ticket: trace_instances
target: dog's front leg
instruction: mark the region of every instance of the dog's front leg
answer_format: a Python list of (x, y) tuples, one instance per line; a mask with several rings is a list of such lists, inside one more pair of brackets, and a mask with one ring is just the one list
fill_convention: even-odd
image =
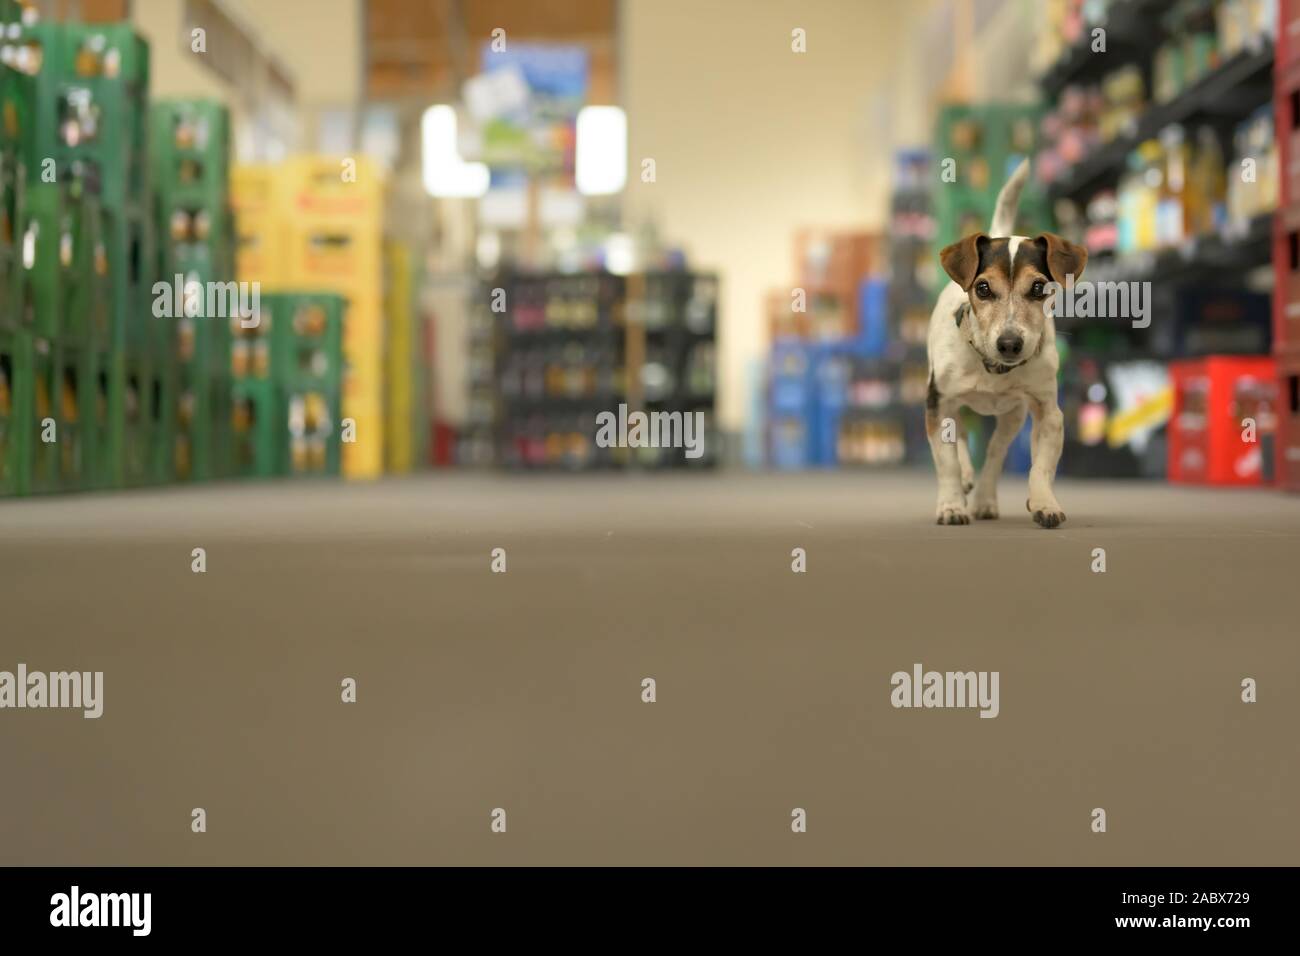
[(997, 487), (1009, 447), (1023, 426), (1027, 410), (1023, 405), (1013, 411), (998, 416), (996, 426), (987, 446), (984, 462), (975, 486), (971, 509), (975, 519), (995, 519), (999, 517)]
[[(959, 456), (956, 443), (958, 439), (955, 417), (955, 409), (949, 409), (940, 403), (926, 409), (926, 429), (938, 477), (938, 501), (936, 511), (936, 523), (947, 525), (970, 524), (970, 516), (966, 509)], [(952, 427), (944, 428), (944, 419), (952, 419)]]
[(969, 494), (974, 487), (975, 479), (969, 446), (967, 432), (964, 422), (958, 416), (957, 423), (957, 434), (958, 440), (956, 444), (963, 492), (963, 497)]
[(1029, 475), (1029, 495), (1027, 506), (1037, 524), (1045, 528), (1055, 528), (1065, 521), (1066, 517), (1054, 495), (1053, 483), (1063, 444), (1063, 416), (1054, 396), (1031, 399), (1029, 404), (1033, 420), (1031, 440), (1032, 463)]

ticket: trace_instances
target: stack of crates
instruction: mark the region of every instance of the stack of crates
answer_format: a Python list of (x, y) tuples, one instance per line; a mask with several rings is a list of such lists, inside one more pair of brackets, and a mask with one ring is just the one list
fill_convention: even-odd
[(237, 473), (253, 477), (314, 474), (337, 475), (340, 469), (340, 409), (342, 370), (342, 336), (345, 302), (340, 295), (329, 293), (269, 293), (261, 296), (258, 322), (252, 327), (238, 329), (231, 353), (234, 382), (234, 460)]
[(343, 374), (343, 333), (346, 304), (343, 296), (333, 293), (281, 294), (267, 296), (272, 324), (272, 371), (279, 389), (282, 434), (287, 432), (287, 456), (282, 460), (287, 473), (294, 476), (309, 474), (339, 475), (341, 463), (341, 407)]
[[(270, 477), (283, 473), (285, 432), (281, 425), (284, 415), (272, 360), (274, 317), (269, 294), (261, 291), (254, 321), (231, 323), (230, 370), (232, 381), (231, 439), (231, 465), (233, 474), (242, 477)], [(241, 282), (262, 282), (247, 277), (249, 273), (239, 272)]]
[(1278, 378), (1278, 413), (1275, 466), (1278, 486), (1290, 492), (1300, 492), (1300, 38), (1300, 0), (1281, 0), (1277, 33), (1274, 107), (1276, 132), (1282, 173), (1279, 208), (1274, 219), (1273, 267), (1275, 279), (1273, 298), (1273, 348)]
[[(23, 36), (39, 49), (40, 68), (35, 74), (30, 130), (23, 143), (27, 167), (27, 220), (40, 223), (92, 220), (91, 225), (58, 230), (57, 257), (41, 259), (41, 247), (52, 238), (47, 225), (34, 236), (37, 286), (28, 299), (35, 312), (33, 350), (37, 405), (42, 395), (43, 362), (64, 368), (53, 374), (50, 401), (66, 418), (69, 407), (52, 393), (70, 391), (67, 369), (78, 363), (92, 372), (77, 382), (76, 414), (90, 402), (98, 415), (102, 400), (104, 428), (91, 428), (105, 444), (93, 454), (103, 467), (94, 483), (114, 487), (166, 481), (171, 475), (170, 409), (172, 334), (171, 320), (154, 318), (151, 292), (155, 268), (148, 168), (148, 116), (149, 52), (147, 43), (126, 24), (31, 23)], [(38, 290), (56, 267), (92, 285), (103, 275), (107, 316), (101, 330), (91, 318), (65, 322), (48, 316), (52, 299)], [(91, 270), (69, 263), (78, 241), (68, 235), (89, 235)], [(94, 301), (92, 292), (65, 286), (57, 290), (75, 300)], [(72, 211), (97, 195), (98, 212)], [(70, 362), (69, 351), (91, 353)], [(55, 314), (70, 315), (68, 308), (55, 308)]]
[(29, 477), (29, 446), (27, 424), (30, 419), (30, 337), (18, 321), (24, 278), (22, 258), (21, 225), (26, 174), (21, 140), (31, 99), (31, 77), (19, 69), (19, 46), (10, 39), (11, 27), (16, 37), (21, 28), (19, 7), (11, 0), (0, 0), (0, 497), (27, 492)]
[(17, 494), (90, 489), (109, 482), (111, 475), (106, 376), (109, 327), (105, 225), (96, 170), (79, 159), (59, 155), (39, 145), (55, 124), (41, 115), (52, 74), (44, 25), (10, 17), (4, 28), (0, 82), (0, 281), (5, 305), (0, 330), (0, 493)]
[(53, 182), (28, 181), (21, 221), (24, 282), (18, 308), (19, 321), (30, 336), (30, 379), (32, 391), (28, 432), (28, 492), (39, 493), (90, 489), (112, 482), (112, 465), (106, 432), (108, 428), (107, 373), (109, 328), (107, 259), (103, 233), (105, 220), (87, 173), (74, 165)]
[[(988, 231), (998, 192), (1023, 159), (1034, 156), (1038, 150), (1038, 131), (1043, 111), (1040, 107), (1004, 104), (950, 105), (941, 108), (937, 124), (934, 147), (933, 209), (936, 222), (936, 250), (972, 233)], [(1051, 227), (1051, 209), (1044, 190), (1033, 179), (1021, 196), (1018, 220), (1041, 232)], [(948, 279), (938, 272), (940, 288)]]
[(283, 199), (289, 206), (283, 234), (287, 285), (294, 289), (324, 290), (341, 294), (346, 302), (343, 336), (342, 416), (349, 431), (342, 446), (342, 474), (351, 478), (379, 477), (384, 467), (383, 367), (384, 355), (381, 243), (382, 213), (382, 185), (378, 169), (365, 158), (298, 157), (286, 163)]
[(251, 312), (252, 296), (235, 283), (233, 216), (230, 203), (230, 117), (224, 105), (210, 100), (164, 100), (153, 104), (151, 120), (152, 141), (151, 172), (153, 177), (160, 277), (181, 306), (173, 309), (171, 337), (176, 345), (171, 360), (176, 377), (171, 414), (175, 422), (173, 463), (178, 479), (206, 480), (231, 473), (231, 420), (232, 416), (231, 335), (254, 322)]
[(811, 441), (810, 426), (814, 402), (814, 383), (813, 372), (815, 345), (798, 339), (780, 339), (772, 345), (768, 401), (768, 457), (773, 466), (782, 470), (802, 470), (811, 464)]
[[(271, 323), (268, 304), (261, 301), (257, 321), (231, 330), (231, 372), (233, 380), (232, 435), (232, 466), (235, 474), (247, 477), (269, 477), (281, 473), (284, 455), (277, 387), (271, 373)], [(288, 212), (283, 196), (283, 176), (279, 167), (266, 164), (235, 165), (230, 178), (231, 200), (234, 213), (236, 279), (260, 290), (262, 295), (285, 287), (288, 279), (284, 259), (284, 233)]]
[[(260, 384), (262, 368), (283, 368), (271, 356), (286, 346), (268, 302), (293, 314), (289, 300), (327, 301), (316, 292), (336, 293), (342, 354), (337, 395), (326, 408), (338, 434), (326, 442), (326, 472), (337, 454), (341, 463), (337, 469), (348, 477), (375, 477), (384, 467), (383, 396), (383, 338), (380, 181), (374, 167), (364, 160), (300, 157), (279, 165), (235, 166), (230, 182), (236, 234), (236, 273), (241, 282), (258, 282), (263, 293), (263, 313), (271, 322), (237, 336), (231, 358), (236, 380), (236, 460), (239, 473), (261, 475), (293, 471), (293, 446), (298, 428), (293, 382), (278, 382), (273, 387)], [(319, 445), (309, 427), (300, 437), (308, 448), (299, 464), (319, 471)], [(279, 443), (277, 453), (255, 451), (267, 448), (261, 427)], [(302, 412), (316, 422), (315, 406)], [(315, 393), (329, 401), (330, 391)]]

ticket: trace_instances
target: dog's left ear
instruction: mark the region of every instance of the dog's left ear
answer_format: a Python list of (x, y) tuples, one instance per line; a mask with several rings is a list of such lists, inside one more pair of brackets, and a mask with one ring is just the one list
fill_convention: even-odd
[(965, 291), (969, 290), (978, 272), (981, 250), (990, 240), (986, 234), (978, 233), (966, 237), (942, 249), (939, 254), (940, 260), (946, 273)]
[(1034, 242), (1043, 250), (1052, 279), (1058, 283), (1065, 284), (1067, 276), (1072, 275), (1076, 281), (1082, 276), (1088, 260), (1088, 251), (1082, 246), (1071, 242), (1053, 233), (1045, 233), (1035, 238)]

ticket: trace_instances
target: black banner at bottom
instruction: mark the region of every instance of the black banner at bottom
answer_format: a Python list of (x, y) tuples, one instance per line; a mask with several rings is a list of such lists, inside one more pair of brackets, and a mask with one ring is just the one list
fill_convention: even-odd
[(662, 942), (705, 939), (813, 942), (842, 934), (905, 935), (929, 943), (947, 938), (984, 941), (1104, 936), (1181, 944), (1197, 938), (1228, 946), (1259, 930), (1272, 938), (1291, 924), (1296, 892), (1295, 869), (956, 868), (952, 869), (731, 869), (113, 868), (0, 868), (0, 923), (5, 941), (42, 937), (94, 944), (118, 941), (372, 940), (401, 939), (430, 929), (449, 942), (467, 931), (475, 941), (494, 942), (513, 936), (540, 944), (551, 938), (658, 939)]

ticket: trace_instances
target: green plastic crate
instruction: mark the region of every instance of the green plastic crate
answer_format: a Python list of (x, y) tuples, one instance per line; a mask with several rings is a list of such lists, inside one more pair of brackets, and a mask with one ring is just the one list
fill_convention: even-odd
[[(35, 136), (34, 121), (37, 89), (35, 75), (0, 63), (0, 148), (17, 150), (25, 163), (28, 157), (27, 151), (31, 139)], [(11, 46), (11, 56), (16, 56), (19, 61), (29, 57), (33, 63), (37, 51), (33, 47)]]
[(28, 451), (30, 459), (29, 490), (37, 494), (87, 490), (99, 486), (97, 470), (99, 445), (104, 439), (101, 417), (97, 412), (98, 355), (94, 350), (39, 338), (32, 338), (31, 389), (27, 433)]
[(297, 477), (309, 475), (336, 476), (340, 473), (340, 395), (338, 390), (319, 384), (300, 383), (283, 389), (282, 406), (284, 417), (282, 421), (283, 473)]
[(205, 209), (214, 214), (229, 205), (230, 149), (231, 145), (229, 111), (218, 101), (165, 99), (153, 103), (150, 122), (153, 173), (156, 191), (168, 208), (189, 207)]
[(156, 280), (156, 261), (153, 250), (153, 231), (149, 217), (137, 208), (125, 210), (105, 207), (103, 219), (109, 293), (111, 343), (114, 348), (137, 352), (148, 352), (160, 335), (156, 328), (172, 320), (154, 316), (154, 284)]
[(28, 333), (19, 331), (0, 332), (0, 498), (28, 493), (30, 482), (30, 446), (28, 425), (32, 416), (31, 342)]
[(227, 477), (232, 473), (231, 455), (233, 398), (232, 383), (228, 377), (218, 377), (201, 372), (189, 376), (192, 370), (181, 368), (182, 381), (177, 393), (177, 423), (174, 435), (177, 477), (181, 480), (208, 480)]
[(342, 296), (331, 293), (274, 293), (261, 296), (263, 321), (270, 320), (271, 375), (280, 385), (287, 388), (298, 385), (317, 387), (333, 392), (341, 389), (342, 373), (342, 331), (346, 302)]
[(66, 341), (85, 344), (93, 348), (104, 349), (112, 341), (111, 309), (111, 283), (105, 234), (106, 222), (98, 199), (78, 180), (73, 183), (74, 196), (79, 208), (71, 223), (72, 267), (66, 272), (67, 284), (63, 292), (64, 305), (61, 322), (61, 335)]
[(284, 445), (285, 432), (279, 426), (284, 417), (280, 393), (274, 382), (268, 379), (240, 379), (233, 382), (232, 426), (231, 437), (233, 470), (240, 477), (272, 477), (283, 473)]
[[(119, 248), (108, 243), (108, 221), (97, 199), (83, 180), (74, 178), (62, 182), (34, 184), (26, 193), (22, 227), (23, 285), (16, 310), (19, 325), (42, 337), (63, 339), (74, 343), (85, 342), (101, 347), (113, 342), (146, 342), (140, 289), (130, 286), (131, 255), (131, 239)], [(129, 337), (124, 329), (115, 335), (115, 316), (121, 325), (131, 318), (138, 331)], [(147, 236), (137, 247), (147, 249)]]
[(121, 480), (119, 465), (121, 461), (121, 430), (110, 416), (111, 401), (110, 382), (119, 358), (112, 353), (99, 348), (91, 348), (90, 391), (82, 413), (92, 438), (87, 444), (88, 467), (85, 481), (93, 488), (111, 488), (120, 486)]
[(47, 156), (54, 158), (60, 171), (78, 161), (95, 170), (105, 206), (116, 209), (148, 200), (148, 119), (149, 45), (126, 23), (96, 25), (41, 22), (26, 29), (25, 34), (42, 45), (43, 64), (35, 78), (34, 135), (25, 140), (29, 168)]
[(25, 279), (22, 260), (22, 233), (25, 174), (17, 159), (17, 153), (11, 150), (0, 149), (0, 329), (18, 329)]

